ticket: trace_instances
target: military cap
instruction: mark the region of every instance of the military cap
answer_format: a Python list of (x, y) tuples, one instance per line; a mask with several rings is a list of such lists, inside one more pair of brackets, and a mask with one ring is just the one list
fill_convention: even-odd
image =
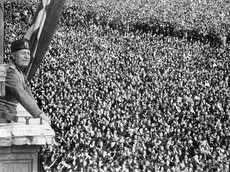
[(15, 52), (19, 50), (26, 49), (30, 50), (29, 49), (29, 41), (26, 39), (20, 39), (18, 40), (17, 40), (11, 43), (11, 52)]

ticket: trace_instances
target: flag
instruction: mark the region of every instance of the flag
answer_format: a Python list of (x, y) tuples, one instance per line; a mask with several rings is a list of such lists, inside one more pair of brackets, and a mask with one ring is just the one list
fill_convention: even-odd
[(38, 7), (31, 25), (29, 29), (27, 31), (25, 35), (25, 38), (29, 40), (30, 44), (31, 56), (31, 61), (25, 72), (27, 79), (30, 80), (33, 76), (38, 68), (45, 54), (52, 39), (57, 23), (63, 7), (66, 0), (40, 0)]

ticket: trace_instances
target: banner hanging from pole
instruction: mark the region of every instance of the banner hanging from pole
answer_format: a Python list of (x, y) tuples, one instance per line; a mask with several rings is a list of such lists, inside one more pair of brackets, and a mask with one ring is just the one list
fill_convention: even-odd
[(30, 44), (31, 56), (32, 58), (30, 63), (25, 72), (27, 79), (29, 80), (32, 78), (39, 67), (43, 59), (51, 41), (56, 28), (59, 17), (62, 11), (62, 9), (66, 0), (40, 0), (39, 4), (32, 23), (25, 36), (25, 38), (29, 40)]

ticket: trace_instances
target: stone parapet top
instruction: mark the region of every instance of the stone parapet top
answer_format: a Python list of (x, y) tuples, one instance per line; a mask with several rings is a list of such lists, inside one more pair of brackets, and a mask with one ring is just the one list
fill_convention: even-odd
[[(39, 145), (52, 144), (52, 140), (55, 135), (54, 131), (53, 130), (46, 121), (42, 120), (42, 124), (39, 118), (34, 118), (26, 111), (22, 112), (22, 110), (18, 115), (19, 118), (17, 123), (0, 123), (0, 147), (14, 146), (25, 145)], [(27, 124), (25, 117), (30, 117), (29, 121)]]

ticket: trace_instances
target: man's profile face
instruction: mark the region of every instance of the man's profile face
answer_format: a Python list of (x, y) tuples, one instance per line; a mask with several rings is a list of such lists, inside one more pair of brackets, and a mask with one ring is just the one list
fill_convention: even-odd
[(16, 65), (21, 68), (24, 68), (28, 66), (30, 61), (30, 50), (26, 49), (21, 49), (23, 50), (19, 50), (15, 52), (13, 56), (14, 56), (15, 62)]

